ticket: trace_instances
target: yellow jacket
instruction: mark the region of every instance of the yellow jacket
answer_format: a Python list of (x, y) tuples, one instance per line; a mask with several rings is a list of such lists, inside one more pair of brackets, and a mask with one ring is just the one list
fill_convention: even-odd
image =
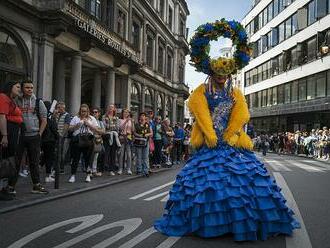
[[(189, 108), (195, 118), (191, 135), (191, 143), (194, 148), (197, 148), (201, 146), (205, 143), (209, 148), (217, 146), (217, 136), (213, 127), (213, 123), (205, 94), (206, 87), (204, 83), (195, 89), (189, 98), (188, 103)], [(235, 147), (248, 149), (252, 150), (253, 144), (250, 138), (243, 130), (243, 126), (248, 122), (250, 117), (247, 105), (243, 94), (238, 88), (234, 88), (232, 94), (234, 103), (227, 127), (223, 135), (223, 139), (230, 145)]]

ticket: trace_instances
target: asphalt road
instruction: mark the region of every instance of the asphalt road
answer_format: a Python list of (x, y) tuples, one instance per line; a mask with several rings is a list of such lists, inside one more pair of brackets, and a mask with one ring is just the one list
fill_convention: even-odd
[(203, 247), (216, 248), (252, 247), (277, 248), (330, 248), (330, 201), (328, 189), (330, 189), (330, 164), (297, 157), (268, 155), (263, 159), (283, 190), (292, 195), (288, 200), (288, 204), (292, 204), (296, 206), (299, 212), (297, 216), (305, 228), (295, 231), (294, 237), (277, 236), (264, 241), (234, 243), (230, 235), (218, 238), (206, 239), (195, 237), (169, 238), (157, 232), (152, 228), (154, 220), (162, 214), (168, 191), (179, 169), (175, 169), (153, 175), (149, 178), (142, 178), (101, 189), (18, 210), (0, 215), (0, 247), (34, 247), (40, 247), (44, 248), (53, 247), (59, 248), (68, 247), (115, 247), (126, 248), (135, 247), (154, 248), (180, 247), (199, 248)]

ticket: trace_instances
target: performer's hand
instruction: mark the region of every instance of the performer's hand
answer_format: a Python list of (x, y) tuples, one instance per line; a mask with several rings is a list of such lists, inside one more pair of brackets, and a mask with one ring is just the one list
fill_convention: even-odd
[(216, 146), (217, 144), (217, 142), (218, 140), (216, 135), (211, 135), (213, 136), (205, 137), (205, 139), (206, 145), (210, 148), (212, 148)]

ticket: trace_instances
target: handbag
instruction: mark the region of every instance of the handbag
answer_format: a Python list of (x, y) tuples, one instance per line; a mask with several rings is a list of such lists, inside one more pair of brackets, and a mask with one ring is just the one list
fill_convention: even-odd
[(0, 179), (7, 178), (12, 178), (16, 177), (16, 173), (15, 158), (14, 156), (6, 158), (3, 158), (3, 155), (2, 148), (0, 148)]
[(136, 137), (135, 136), (134, 143), (133, 141), (134, 146), (139, 147), (146, 147), (147, 145), (147, 140), (146, 138)]
[(80, 133), (78, 135), (78, 146), (81, 148), (92, 147), (94, 144), (94, 137), (90, 132), (89, 134), (88, 129), (84, 124), (81, 128)]

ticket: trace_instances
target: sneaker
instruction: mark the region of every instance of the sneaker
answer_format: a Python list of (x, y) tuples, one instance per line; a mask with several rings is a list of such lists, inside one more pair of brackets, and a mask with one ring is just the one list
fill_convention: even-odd
[(75, 181), (75, 175), (71, 175), (70, 179), (67, 181), (70, 183), (74, 183)]
[(45, 182), (48, 183), (56, 182), (55, 181), (55, 179), (49, 175), (49, 176), (45, 178)]
[(28, 175), (24, 173), (22, 172), (24, 171), (20, 172), (19, 171), (19, 176), (24, 177), (28, 177)]
[(120, 175), (122, 174), (122, 170), (118, 170), (117, 174)]
[(111, 170), (109, 174), (112, 176), (115, 176), (115, 173), (112, 171)]
[(149, 176), (149, 173), (145, 173), (145, 175), (148, 179)]
[(8, 193), (7, 190), (4, 189), (0, 191), (0, 201), (9, 201), (14, 199), (14, 196), (13, 195)]
[(90, 181), (91, 183), (91, 176), (88, 174), (85, 180), (85, 182), (89, 183)]
[(130, 170), (128, 170), (127, 173), (128, 175), (132, 175), (132, 171)]
[(8, 195), (9, 194), (15, 196), (16, 194), (16, 192), (14, 188), (9, 186), (4, 189)]
[(102, 172), (97, 172), (93, 174), (95, 177), (101, 177), (102, 176)]
[(31, 193), (38, 194), (47, 194), (49, 193), (40, 183), (35, 185), (34, 185), (32, 190)]
[(27, 176), (29, 175), (29, 171), (26, 169), (25, 169), (21, 172)]

